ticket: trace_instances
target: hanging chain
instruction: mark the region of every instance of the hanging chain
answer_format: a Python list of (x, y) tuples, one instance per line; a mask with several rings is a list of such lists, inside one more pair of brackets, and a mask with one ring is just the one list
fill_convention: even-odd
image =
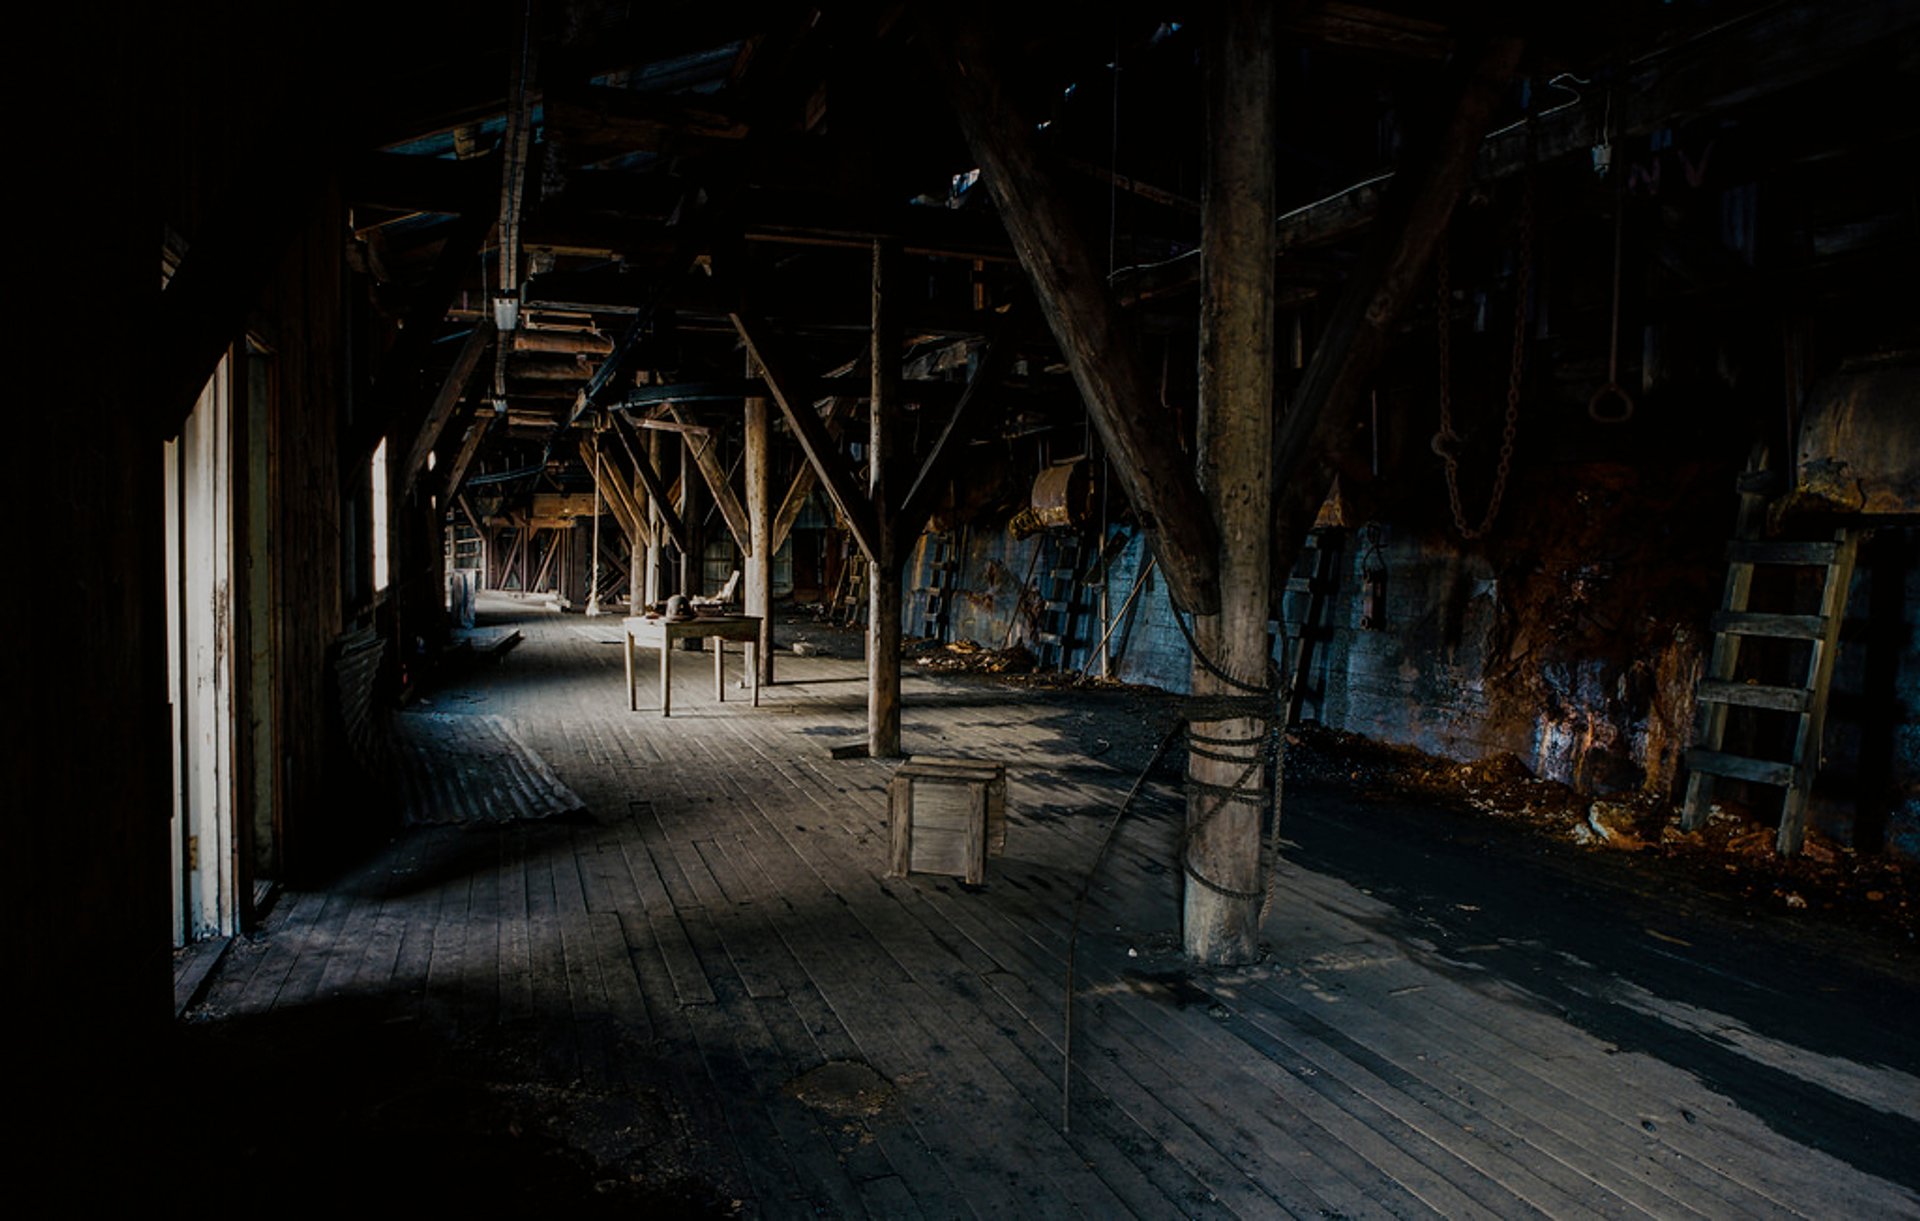
[(1529, 297), (1534, 230), (1532, 179), (1529, 175), (1525, 180), (1517, 220), (1519, 254), (1514, 281), (1515, 294), (1512, 349), (1502, 437), (1497, 466), (1487, 510), (1478, 527), (1468, 526), (1459, 490), (1459, 436), (1454, 430), (1451, 416), (1450, 259), (1444, 238), (1437, 253), (1439, 390), (1440, 428), (1432, 440), (1432, 449), (1443, 460), (1449, 503), (1455, 523), (1462, 537), (1472, 541), (1488, 534), (1499, 514), (1511, 469), (1524, 373), (1527, 307)]

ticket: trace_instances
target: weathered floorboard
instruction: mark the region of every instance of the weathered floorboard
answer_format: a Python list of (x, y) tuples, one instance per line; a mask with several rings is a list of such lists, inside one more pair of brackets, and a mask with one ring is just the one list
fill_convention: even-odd
[[(1543, 975), (1501, 967), (1534, 931), (1504, 927), (1497, 942), (1441, 948), (1422, 917), (1294, 860), (1281, 869), (1280, 899), (1261, 932), (1274, 956), (1228, 971), (1195, 972), (1178, 955), (1178, 792), (1152, 784), (1094, 887), (1078, 949), (1072, 1133), (1058, 1126), (1066, 959), (1074, 895), (1128, 774), (1077, 754), (1058, 726), (1061, 697), (909, 675), (904, 745), (1005, 760), (1011, 781), (1009, 847), (977, 889), (941, 877), (885, 878), (889, 762), (828, 759), (824, 746), (865, 732), (860, 662), (793, 656), (760, 708), (713, 704), (705, 666), (682, 667), (684, 716), (627, 712), (616, 633), (598, 624), (527, 614), (527, 641), (480, 681), (434, 697), (436, 707), (504, 718), (587, 808), (576, 819), (407, 828), (387, 851), (328, 890), (289, 890), (254, 941), (237, 945), (213, 977), (196, 1019), (229, 1022), (329, 1001), (380, 1006), (481, 1063), (486, 1087), (567, 1101), (583, 1166), (612, 1155), (634, 1098), (663, 1099), (654, 1152), (751, 1216), (1525, 1216), (1920, 1215), (1915, 1176), (1886, 1154), (1914, 1130), (1911, 1055), (1855, 1053), (1720, 1012), (1725, 977), (1706, 963), (1680, 993), (1654, 992), (1562, 954)], [(839, 1114), (813, 1107), (793, 1086), (808, 1070), (848, 1061), (868, 1065), (890, 1095)], [(1627, 1047), (1582, 1027), (1579, 1009), (1627, 1005), (1642, 1033)], [(1692, 1071), (1699, 1054), (1742, 1057), (1755, 1068), (1739, 1099)], [(1805, 1141), (1776, 1117), (1809, 1108), (1848, 1123)], [(1888, 1020), (1835, 996), (1842, 1030)], [(410, 783), (441, 789), (470, 779), (433, 774), (430, 761)], [(1314, 795), (1295, 791), (1290, 821), (1312, 816)], [(511, 600), (487, 597), (483, 615), (512, 614)]]

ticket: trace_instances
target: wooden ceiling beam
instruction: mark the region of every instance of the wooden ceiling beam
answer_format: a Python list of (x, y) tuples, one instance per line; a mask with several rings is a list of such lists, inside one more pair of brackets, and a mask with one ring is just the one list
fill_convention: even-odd
[(1217, 530), (1190, 461), (1177, 442), (1172, 416), (1162, 409), (1128, 322), (1107, 287), (1097, 259), (1032, 123), (1018, 112), (1013, 75), (1002, 65), (992, 36), (979, 19), (951, 6), (926, 10), (927, 44), (961, 128), (1067, 362), (1126, 495), (1145, 526), (1154, 530), (1161, 566), (1178, 601), (1193, 613), (1216, 613), (1219, 607)]
[(441, 435), (495, 336), (495, 328), (491, 321), (478, 322), (463, 341), (453, 363), (421, 420), (413, 431), (404, 461), (401, 494), (403, 500), (412, 492), (429, 454), (437, 445)]
[(471, 410), (468, 425), (454, 458), (447, 466), (445, 475), (441, 484), (438, 503), (448, 504), (459, 494), (466, 475), (494, 418), (494, 412), (486, 409)]
[[(696, 465), (742, 555), (751, 556), (751, 538), (746, 513), (728, 479), (727, 473), (719, 461), (717, 440), (711, 430), (684, 432)], [(684, 425), (688, 423), (676, 407), (669, 402), (667, 409), (674, 420)]]
[(666, 485), (643, 444), (636, 449), (620, 426), (621, 416), (617, 412), (610, 415), (614, 422), (613, 430), (620, 439), (638, 478), (651, 500), (651, 508), (657, 509), (672, 542), (683, 553), (690, 549), (690, 533), (675, 508), (677, 498)]
[[(1865, 0), (1846, 0), (1818, 8), (1785, 5), (1634, 63), (1616, 86), (1580, 86), (1584, 100), (1562, 109), (1549, 105), (1538, 117), (1487, 136), (1474, 156), (1473, 179), (1494, 182), (1564, 156), (1586, 156), (1599, 137), (1602, 110), (1612, 96), (1607, 120), (1616, 143), (1681, 124), (1691, 117), (1750, 103), (1839, 70), (1868, 52), (1903, 42), (1911, 48), (1920, 25), (1920, 9)], [(1392, 177), (1386, 174), (1275, 218), (1276, 251), (1284, 278), (1289, 254), (1336, 244), (1372, 228), (1390, 189)], [(1130, 299), (1144, 300), (1184, 291), (1199, 283), (1198, 250), (1121, 279), (1121, 292)]]

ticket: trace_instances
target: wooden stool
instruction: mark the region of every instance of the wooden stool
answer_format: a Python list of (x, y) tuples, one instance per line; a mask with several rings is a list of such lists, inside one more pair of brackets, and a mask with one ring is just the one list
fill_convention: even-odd
[(977, 885), (984, 881), (986, 858), (1005, 851), (1005, 765), (951, 757), (913, 756), (897, 770), (890, 786), (891, 842), (889, 876), (903, 877), (912, 872), (961, 877), (965, 882)]

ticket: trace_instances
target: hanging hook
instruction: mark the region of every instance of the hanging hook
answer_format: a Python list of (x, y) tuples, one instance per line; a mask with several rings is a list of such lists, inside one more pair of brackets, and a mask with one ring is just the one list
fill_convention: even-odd
[(1608, 379), (1588, 401), (1587, 410), (1592, 421), (1603, 424), (1622, 424), (1632, 419), (1636, 408), (1635, 400), (1619, 383), (1618, 374), (1625, 197), (1623, 190), (1616, 198), (1612, 295), (1612, 317)]

